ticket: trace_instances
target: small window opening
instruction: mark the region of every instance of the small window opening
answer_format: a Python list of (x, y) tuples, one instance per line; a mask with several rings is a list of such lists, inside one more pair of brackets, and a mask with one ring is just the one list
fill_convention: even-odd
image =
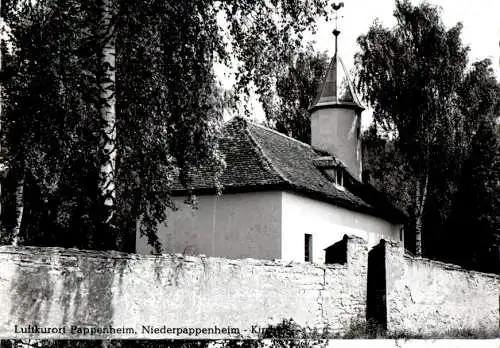
[(342, 167), (339, 166), (332, 169), (332, 179), (334, 183), (340, 186), (343, 186), (343, 171)]
[(343, 169), (340, 167), (338, 167), (336, 171), (337, 173), (336, 177), (336, 181), (337, 185), (342, 186), (343, 186)]
[(325, 169), (325, 173), (328, 177), (330, 181), (339, 186), (343, 186), (344, 184), (344, 169), (340, 166), (335, 166), (337, 167), (330, 168), (326, 170)]
[(304, 258), (305, 262), (312, 262), (312, 234), (305, 234), (305, 243)]

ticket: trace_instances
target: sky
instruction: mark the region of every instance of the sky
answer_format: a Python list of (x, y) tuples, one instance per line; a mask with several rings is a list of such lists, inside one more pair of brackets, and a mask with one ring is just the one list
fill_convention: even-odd
[[(470, 56), (471, 61), (489, 57), (495, 62), (496, 74), (500, 76), (499, 58), (500, 54), (500, 0), (430, 0), (429, 2), (442, 8), (441, 16), (446, 27), (451, 27), (461, 21), (463, 25), (462, 40), (464, 44), (470, 46)], [(339, 28), (341, 32), (339, 39), (339, 51), (348, 69), (353, 68), (353, 57), (358, 49), (356, 42), (358, 36), (367, 32), (374, 19), (378, 18), (386, 26), (392, 26), (396, 24), (393, 14), (395, 0), (344, 0), (344, 6), (338, 13), (344, 17), (339, 20)], [(331, 55), (333, 51), (333, 37), (331, 32), (335, 24), (322, 22), (319, 26), (319, 31), (312, 39), (316, 41), (316, 50), (328, 50)], [(413, 0), (412, 4), (418, 4), (423, 1)]]
[[(493, 62), (496, 75), (500, 81), (500, 0), (428, 0), (428, 2), (441, 7), (441, 17), (446, 27), (451, 27), (458, 22), (462, 22), (463, 26), (461, 38), (464, 44), (470, 47), (469, 58), (470, 62), (486, 58), (490, 58)], [(354, 67), (354, 56), (358, 49), (356, 41), (357, 37), (367, 32), (370, 26), (377, 17), (384, 26), (390, 27), (396, 24), (393, 15), (395, 0), (342, 0), (344, 7), (339, 10), (339, 28), (341, 32), (339, 39), (339, 53), (348, 71)], [(333, 19), (329, 22), (320, 21), (316, 35), (306, 35), (306, 41), (315, 41), (315, 49), (319, 51), (327, 51), (329, 55), (333, 55), (334, 49), (334, 38), (332, 32), (335, 26)], [(227, 68), (219, 65), (214, 69), (224, 88), (230, 89), (235, 80)], [(259, 121), (264, 120), (264, 113), (255, 95), (250, 100), (250, 107), (253, 118)], [(371, 111), (368, 107), (362, 114), (362, 126), (365, 130), (371, 122)], [(411, 0), (414, 5), (421, 3), (424, 0)], [(229, 118), (233, 115), (227, 114), (225, 118)], [(339, 0), (330, 0), (334, 2), (339, 3)]]
[[(470, 46), (469, 58), (470, 62), (485, 58), (489, 58), (493, 61), (496, 75), (500, 80), (500, 0), (428, 0), (428, 2), (441, 7), (441, 17), (448, 28), (453, 26), (458, 22), (463, 22), (462, 37), (463, 44)], [(344, 6), (339, 12), (339, 28), (341, 32), (339, 39), (339, 53), (349, 71), (354, 67), (354, 54), (359, 50), (356, 41), (358, 36), (367, 32), (370, 26), (377, 17), (384, 26), (392, 26), (396, 24), (393, 14), (395, 0), (343, 0)], [(333, 20), (329, 22), (323, 21), (319, 23), (318, 30), (315, 35), (310, 35), (305, 39), (317, 42), (314, 47), (319, 51), (327, 51), (330, 56), (334, 53), (334, 42), (332, 32), (335, 26)], [(251, 103), (255, 120), (264, 120), (264, 112), (254, 97)], [(368, 108), (362, 115), (362, 125), (365, 129), (371, 123), (371, 112)], [(224, 74), (224, 69), (216, 69), (224, 86), (229, 87), (232, 79)], [(416, 5), (422, 2), (421, 0), (413, 0), (412, 3)]]

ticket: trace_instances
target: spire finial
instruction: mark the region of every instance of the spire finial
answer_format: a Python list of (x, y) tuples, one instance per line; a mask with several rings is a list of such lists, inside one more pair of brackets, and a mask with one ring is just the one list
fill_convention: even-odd
[[(335, 12), (335, 18), (334, 16), (335, 22), (335, 28), (333, 31), (333, 33), (335, 37), (335, 56), (337, 55), (338, 49), (338, 44), (337, 39), (338, 41), (338, 36), (340, 33), (340, 31), (338, 29), (338, 20), (339, 18), (338, 13), (337, 11), (345, 5), (343, 4), (345, 3), (341, 2), (337, 4), (335, 3), (334, 2), (332, 6)], [(342, 18), (342, 16), (339, 17)]]

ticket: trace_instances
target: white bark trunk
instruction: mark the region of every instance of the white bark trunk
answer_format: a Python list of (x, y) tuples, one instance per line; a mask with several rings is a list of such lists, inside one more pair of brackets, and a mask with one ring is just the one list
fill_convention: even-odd
[(421, 182), (421, 178), (417, 179), (416, 185), (415, 208), (415, 217), (416, 221), (415, 226), (415, 230), (416, 248), (415, 252), (417, 256), (422, 257), (422, 222), (425, 203), (427, 195), (428, 182), (429, 178), (427, 173), (423, 183)]
[[(1, 158), (0, 162), (0, 218), (2, 218), (2, 181), (5, 168), (3, 161)], [(1, 80), (0, 83), (0, 133), (1, 135), (2, 127), (2, 106), (3, 102), (2, 93), (3, 90)], [(0, 72), (2, 72), (2, 51), (0, 48)], [(3, 21), (2, 16), (1, 18), (2, 1), (0, 0), (0, 26)], [(0, 141), (0, 157), (1, 157), (2, 149), (1, 138)], [(0, 231), (4, 230), (3, 229), (3, 226), (0, 222)], [(1, 34), (3, 31), (3, 27), (0, 27), (0, 32)], [(0, 45), (2, 44), (2, 40), (0, 37)]]
[(115, 144), (116, 136), (115, 86), (115, 64), (116, 54), (115, 43), (114, 12), (113, 0), (101, 0), (100, 7), (100, 37), (101, 41), (100, 62), (101, 74), (99, 83), (100, 97), (100, 109), (101, 125), (100, 144), (101, 160), (99, 180), (99, 190), (104, 207), (102, 222), (106, 226), (111, 226), (115, 213), (115, 200), (116, 196), (115, 189), (116, 148)]
[(24, 210), (24, 176), (23, 174), (19, 180), (18, 180), (15, 193), (15, 201), (16, 221), (12, 231), (12, 245), (17, 246), (19, 243), (20, 230), (22, 222)]

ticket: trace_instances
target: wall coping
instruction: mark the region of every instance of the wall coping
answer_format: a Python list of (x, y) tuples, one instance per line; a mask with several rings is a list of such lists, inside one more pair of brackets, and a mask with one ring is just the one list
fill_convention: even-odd
[(471, 275), (475, 275), (487, 277), (494, 278), (500, 281), (500, 275), (494, 273), (490, 273), (473, 270), (466, 269), (458, 265), (428, 258), (409, 255), (404, 248), (404, 245), (400, 242), (389, 241), (385, 241), (386, 245), (392, 248), (402, 249), (400, 250), (403, 254), (403, 258), (415, 262), (419, 262), (439, 267), (445, 270), (452, 270), (461, 272), (466, 273)]
[(78, 257), (113, 260), (148, 260), (152, 261), (161, 260), (170, 261), (176, 263), (186, 262), (197, 263), (203, 263), (209, 261), (216, 263), (225, 263), (235, 265), (275, 266), (280, 267), (295, 267), (316, 268), (326, 270), (335, 270), (348, 269), (348, 263), (344, 264), (325, 264), (305, 262), (289, 261), (278, 259), (272, 260), (248, 258), (238, 259), (233, 259), (218, 257), (209, 257), (202, 254), (194, 256), (193, 255), (173, 254), (165, 253), (156, 255), (136, 254), (110, 250), (101, 251), (97, 250), (90, 250), (73, 248), (53, 247), (18, 246), (0, 245), (0, 255), (17, 255), (31, 257), (36, 255), (49, 257), (64, 257), (73, 258)]
[(428, 258), (412, 256), (412, 255), (405, 254), (402, 256), (406, 259), (431, 265), (437, 266), (445, 270), (452, 270), (461, 272), (469, 274), (474, 274), (487, 277), (495, 278), (500, 281), (500, 276), (494, 273), (490, 273), (473, 270), (466, 269), (458, 265), (441, 261), (429, 259)]

